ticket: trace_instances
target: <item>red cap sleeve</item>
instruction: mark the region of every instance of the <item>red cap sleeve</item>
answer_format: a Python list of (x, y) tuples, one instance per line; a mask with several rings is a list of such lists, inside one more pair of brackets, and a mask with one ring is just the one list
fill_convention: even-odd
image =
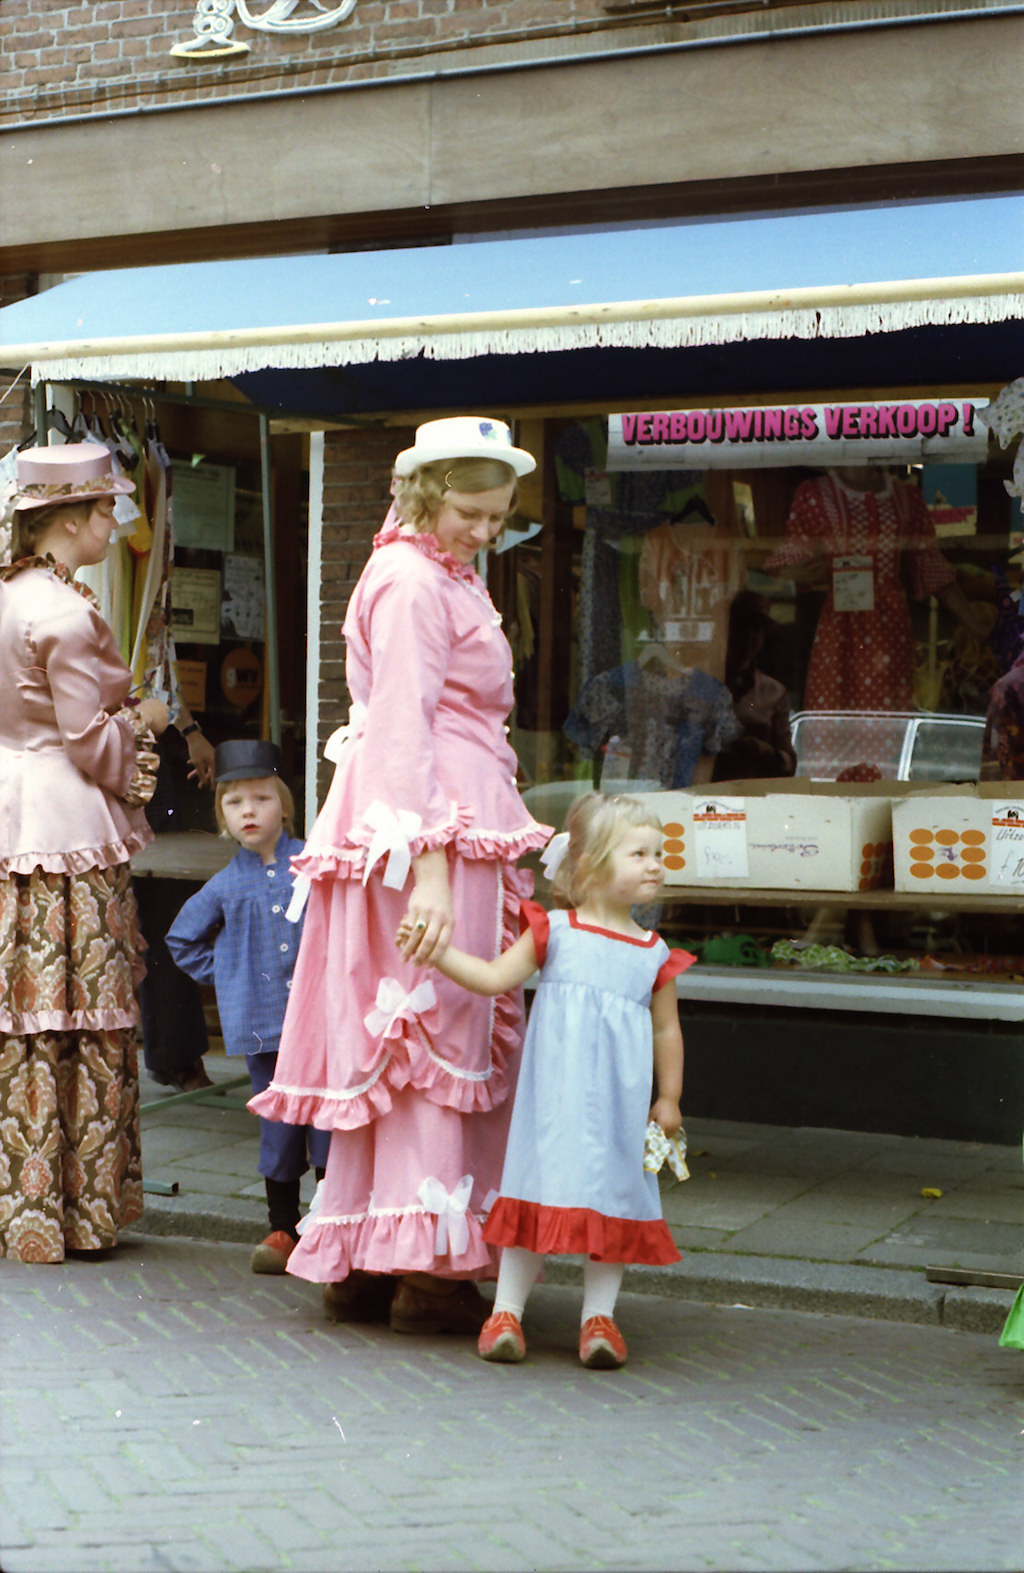
[(697, 956), (680, 949), (670, 951), (669, 956), (658, 971), (653, 988), (652, 993), (657, 993), (661, 988), (696, 962)]
[(528, 928), (533, 936), (537, 959), (538, 968), (542, 967), (545, 959), (550, 927), (549, 915), (541, 905), (531, 900), (523, 900), (520, 904), (520, 934), (524, 933)]

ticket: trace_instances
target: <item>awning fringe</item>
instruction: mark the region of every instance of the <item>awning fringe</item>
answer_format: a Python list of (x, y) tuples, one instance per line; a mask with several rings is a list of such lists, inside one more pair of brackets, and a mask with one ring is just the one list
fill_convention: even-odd
[(714, 298), (698, 302), (625, 302), (606, 306), (558, 308), (536, 313), (488, 313), (476, 318), (411, 319), (268, 331), (273, 342), (261, 342), (259, 332), (191, 335), (189, 344), (175, 349), (171, 338), (147, 345), (145, 340), (127, 340), (121, 351), (113, 340), (95, 344), (22, 346), (0, 353), (0, 360), (17, 350), (32, 351), (33, 379), (155, 380), (210, 381), (269, 368), (298, 369), (399, 361), (418, 357), (451, 362), (486, 355), (516, 355), (598, 348), (688, 348), (770, 339), (824, 339), (862, 337), (920, 327), (1005, 321), (1024, 316), (1024, 288), (985, 293), (936, 295), (759, 310), (727, 309), (728, 297), (718, 297), (719, 311), (706, 310)]

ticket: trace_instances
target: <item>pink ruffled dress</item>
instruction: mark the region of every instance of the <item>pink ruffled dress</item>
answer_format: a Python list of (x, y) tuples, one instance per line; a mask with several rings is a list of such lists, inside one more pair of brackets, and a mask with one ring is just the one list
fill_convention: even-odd
[(424, 851), (446, 848), (456, 921), (452, 943), (491, 959), (517, 938), (520, 900), (530, 894), (530, 876), (514, 867), (517, 857), (546, 843), (551, 829), (532, 820), (516, 788), (517, 763), (504, 722), (513, 705), (511, 652), (480, 576), (440, 549), (434, 539), (390, 524), (379, 533), (346, 615), (347, 679), (353, 703), (332, 786), (294, 869), (312, 883), (274, 1080), (248, 1107), (264, 1117), (333, 1131), (327, 1174), (288, 1270), (316, 1282), (341, 1282), (353, 1269), (392, 1274), (419, 1271), (450, 1277), (493, 1277), (497, 1256), (482, 1238), (482, 1219), (500, 1177), (523, 1020), (521, 991), (492, 999), (473, 995), (447, 980), (401, 960), (394, 938), (412, 889), (411, 859)]

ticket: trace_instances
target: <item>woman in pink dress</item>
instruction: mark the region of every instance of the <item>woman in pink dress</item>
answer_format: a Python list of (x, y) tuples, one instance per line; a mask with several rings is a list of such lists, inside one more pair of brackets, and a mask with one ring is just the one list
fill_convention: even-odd
[(142, 1210), (139, 1098), (135, 1040), (142, 945), (128, 859), (153, 837), (142, 810), (155, 785), (154, 733), (165, 730), (169, 713), (159, 700), (128, 701), (132, 678), (90, 591), (72, 580), (77, 569), (102, 562), (112, 533), (115, 497), (133, 486), (112, 473), (109, 452), (98, 442), (28, 449), (18, 456), (11, 564), (0, 570), (0, 1062), (0, 1256), (31, 1262), (60, 1263), (68, 1251), (93, 1252), (109, 1248)]
[[(477, 553), (496, 538), (516, 505), (516, 480), (536, 467), (502, 422), (457, 416), (426, 423), (395, 463), (394, 502), (344, 619), (351, 719), (327, 746), (338, 767), (326, 802), (294, 867), (309, 883), (307, 911), (274, 1080), (249, 1106), (263, 1116), (333, 1131), (328, 1170), (287, 1270), (324, 1285), (324, 1308), (335, 1321), (387, 1317), (395, 1331), (477, 1332), (490, 1309), (471, 1280), (495, 1276), (495, 1256), (480, 1227), (501, 1172), (523, 1016), (520, 993), (484, 1000), (423, 969), (450, 941), (490, 960), (517, 936), (520, 899), (530, 893), (530, 877), (514, 868), (519, 856), (546, 843), (551, 829), (532, 820), (516, 789), (517, 763), (504, 723), (513, 703), (511, 655), (499, 618), (473, 565)], [(415, 937), (406, 960), (395, 947), (394, 936), (405, 919)]]

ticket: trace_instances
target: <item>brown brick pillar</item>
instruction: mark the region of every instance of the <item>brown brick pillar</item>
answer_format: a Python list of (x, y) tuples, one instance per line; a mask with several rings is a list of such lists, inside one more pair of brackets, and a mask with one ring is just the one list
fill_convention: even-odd
[(414, 442), (415, 428), (391, 428), (325, 433), (324, 452), (322, 550), (322, 577), (319, 589), (321, 626), (317, 798), (322, 804), (334, 766), (322, 759), (323, 745), (330, 733), (346, 721), (350, 699), (344, 676), (345, 652), (341, 630), (349, 598), (371, 551), (373, 537), (381, 527), (390, 503), (391, 466), (397, 453)]

